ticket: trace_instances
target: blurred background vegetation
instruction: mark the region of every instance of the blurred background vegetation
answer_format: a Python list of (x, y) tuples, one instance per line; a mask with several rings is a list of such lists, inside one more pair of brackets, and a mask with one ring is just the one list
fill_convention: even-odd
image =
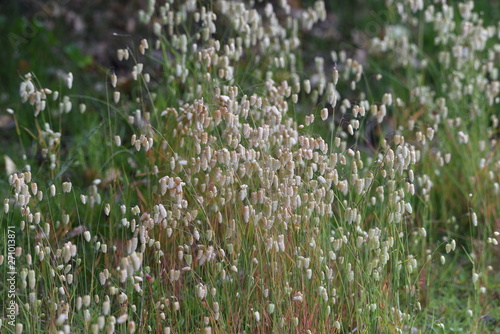
[[(8, 0), (0, 2), (0, 23), (2, 46), (0, 50), (0, 102), (3, 108), (16, 106), (19, 102), (17, 91), (21, 76), (28, 72), (35, 72), (41, 81), (57, 79), (60, 70), (79, 73), (76, 87), (93, 93), (103, 89), (103, 74), (110, 68), (117, 71), (121, 65), (116, 61), (115, 50), (141, 38), (141, 28), (136, 19), (138, 10), (146, 7), (148, 1), (142, 0), (131, 1), (121, 0), (52, 0), (48, 1), (28, 0)], [(383, 26), (391, 17), (391, 13), (386, 12), (384, 2), (367, 0), (337, 1), (325, 0), (329, 19), (315, 27), (308, 38), (304, 39), (304, 62), (310, 62), (315, 56), (322, 55), (327, 59), (331, 50), (345, 49), (357, 58), (362, 60), (369, 39), (384, 34)], [(475, 8), (483, 14), (485, 25), (498, 21), (500, 12), (500, 2), (480, 0), (475, 2)], [(314, 1), (287, 0), (293, 8), (309, 7)]]
[[(142, 0), (131, 1), (121, 0), (52, 0), (48, 1), (30, 0), (8, 0), (0, 2), (0, 37), (1, 41), (0, 56), (0, 103), (3, 109), (20, 105), (17, 92), (21, 76), (28, 72), (35, 72), (41, 82), (57, 79), (60, 69), (80, 74), (75, 82), (75, 87), (93, 94), (103, 90), (103, 75), (109, 68), (118, 72), (123, 65), (116, 61), (115, 50), (140, 39), (142, 30), (136, 19), (138, 9), (146, 7), (148, 1)], [(316, 26), (305, 41), (304, 50), (304, 63), (311, 63), (314, 57), (320, 55), (327, 59), (331, 50), (346, 49), (354, 59), (363, 60), (366, 46), (370, 38), (384, 34), (383, 26), (391, 17), (391, 13), (386, 12), (384, 2), (367, 0), (337, 1), (325, 0), (329, 16), (326, 21)], [(483, 0), (475, 1), (475, 8), (482, 12), (485, 25), (498, 21), (500, 12), (500, 2)], [(314, 1), (287, 0), (293, 8), (309, 7)]]

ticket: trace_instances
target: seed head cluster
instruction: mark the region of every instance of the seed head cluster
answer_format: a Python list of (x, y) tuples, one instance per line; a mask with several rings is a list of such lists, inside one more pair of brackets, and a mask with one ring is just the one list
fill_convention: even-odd
[[(21, 100), (32, 105), (37, 132), (32, 135), (44, 163), (29, 164), (9, 176), (10, 193), (4, 200), (2, 220), (20, 230), (16, 254), (19, 272), (17, 317), (21, 331), (30, 314), (45, 314), (44, 330), (68, 333), (76, 331), (78, 322), (92, 333), (135, 332), (311, 332), (356, 330), (370, 332), (389, 322), (397, 332), (408, 331), (414, 313), (422, 307), (425, 272), (429, 266), (445, 266), (447, 258), (460, 248), (461, 239), (447, 236), (431, 250), (435, 233), (428, 229), (426, 211), (447, 186), (446, 176), (455, 172), (457, 158), (477, 159), (460, 189), (468, 206), (461, 218), (444, 211), (446, 224), (467, 223), (492, 246), (498, 245), (498, 233), (484, 224), (491, 217), (474, 198), (476, 188), (499, 195), (500, 160), (496, 148), (498, 117), (493, 113), (500, 91), (496, 62), (500, 48), (487, 49), (490, 40), (498, 41), (498, 27), (484, 27), (470, 0), (455, 7), (443, 1), (427, 4), (422, 1), (387, 1), (396, 10), (398, 22), (387, 26), (384, 35), (371, 40), (368, 56), (390, 59), (390, 72), (410, 66), (423, 73), (434, 69), (411, 34), (423, 22), (433, 30), (438, 65), (444, 72), (444, 79), (431, 85), (417, 75), (409, 81), (406, 96), (395, 90), (369, 95), (364, 89), (364, 78), (385, 79), (381, 74), (371, 74), (367, 62), (349, 57), (345, 50), (332, 50), (330, 59), (315, 56), (310, 69), (302, 70), (299, 54), (303, 43), (300, 37), (328, 18), (323, 0), (307, 8), (297, 8), (287, 1), (263, 2), (216, 1), (210, 6), (194, 1), (157, 3), (151, 0), (137, 17), (150, 29), (150, 36), (117, 49), (116, 57), (130, 73), (109, 72), (110, 104), (101, 124), (82, 139), (80, 146), (91, 145), (95, 130), (103, 133), (101, 174), (85, 182), (70, 172), (76, 153), (65, 152), (64, 119), (91, 117), (93, 102), (83, 103), (73, 96), (73, 73), (62, 75), (61, 93), (40, 87), (34, 74), (26, 73), (20, 87)], [(126, 75), (137, 88), (136, 96), (120, 90), (119, 83)], [(484, 274), (473, 273), (472, 282), (480, 292)], [(2, 255), (0, 266), (7, 265)]]

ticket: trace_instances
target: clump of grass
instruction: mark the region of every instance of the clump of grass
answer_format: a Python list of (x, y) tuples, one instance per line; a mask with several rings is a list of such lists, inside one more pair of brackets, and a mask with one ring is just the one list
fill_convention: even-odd
[[(33, 331), (134, 332), (423, 332), (431, 329), (480, 331), (495, 302), (486, 293), (498, 281), (493, 271), (497, 236), (498, 153), (496, 149), (497, 53), (485, 47), (496, 40), (496, 28), (484, 27), (469, 2), (458, 5), (461, 18), (455, 17), (453, 6), (394, 3), (387, 8), (396, 11), (384, 37), (373, 39), (369, 57), (392, 57), (392, 64), (365, 64), (349, 57), (344, 50), (332, 50), (333, 68), (322, 57), (315, 58), (314, 74), (300, 71), (301, 34), (327, 18), (322, 0), (307, 9), (293, 9), (285, 2), (252, 5), (221, 0), (206, 7), (190, 0), (184, 3), (149, 4), (138, 18), (152, 29), (150, 37), (125, 44), (116, 57), (130, 65), (134, 88), (127, 96), (117, 88), (120, 78), (110, 70), (107, 101), (72, 93), (73, 74), (68, 73), (58, 91), (43, 87), (32, 73), (24, 75), (20, 90), (22, 101), (33, 106), (33, 116), (17, 127), (32, 138), (25, 150), (26, 165), (9, 176), (10, 192), (3, 201), (2, 225), (15, 227), (16, 310), (13, 324), (4, 316), (1, 327), (11, 332)], [(433, 23), (437, 53), (424, 53), (421, 24)], [(5, 277), (9, 273), (7, 248), (0, 260)], [(365, 84), (373, 78), (387, 90), (365, 88)], [(83, 126), (68, 129), (71, 120)]]

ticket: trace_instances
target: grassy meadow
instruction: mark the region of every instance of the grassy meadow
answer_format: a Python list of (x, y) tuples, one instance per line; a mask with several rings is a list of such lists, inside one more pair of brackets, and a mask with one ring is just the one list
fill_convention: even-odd
[(500, 9), (489, 2), (420, 0), (354, 1), (337, 5), (332, 1), (133, 1), (137, 34), (113, 34), (112, 66), (99, 64), (56, 26), (48, 28), (68, 4), (54, 0), (45, 7), (15, 21), (0, 13), (0, 26), (8, 33), (2, 61), (15, 74), (3, 75), (4, 92), (0, 92), (0, 333), (500, 333), (500, 194), (499, 108)]

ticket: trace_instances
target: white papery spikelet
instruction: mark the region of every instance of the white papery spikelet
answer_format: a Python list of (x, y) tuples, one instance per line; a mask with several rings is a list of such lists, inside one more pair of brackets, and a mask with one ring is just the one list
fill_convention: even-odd
[(327, 108), (323, 108), (321, 111), (321, 117), (324, 122), (328, 117), (329, 113)]
[(73, 88), (72, 87), (73, 81), (73, 74), (70, 72), (69, 72), (66, 78), (66, 82), (69, 89)]

